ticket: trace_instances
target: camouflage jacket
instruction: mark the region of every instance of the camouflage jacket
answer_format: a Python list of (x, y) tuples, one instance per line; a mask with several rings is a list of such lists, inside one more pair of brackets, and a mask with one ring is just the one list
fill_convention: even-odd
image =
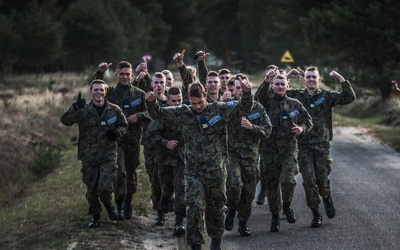
[(67, 126), (71, 126), (77, 122), (79, 129), (78, 154), (78, 158), (84, 162), (91, 165), (96, 165), (103, 162), (110, 161), (116, 161), (117, 157), (117, 142), (107, 140), (106, 134), (108, 130), (115, 130), (117, 134), (117, 138), (121, 137), (126, 133), (127, 123), (126, 119), (122, 111), (118, 106), (106, 101), (104, 110), (102, 115), (100, 117), (91, 100), (84, 108), (77, 110), (72, 106), (61, 116), (60, 121)]
[(348, 104), (355, 100), (356, 96), (354, 91), (349, 82), (347, 81), (341, 83), (343, 89), (342, 92), (338, 92), (334, 91), (317, 89), (311, 96), (306, 89), (298, 90), (300, 89), (292, 89), (287, 91), (288, 96), (295, 98), (300, 101), (312, 117), (314, 126), (309, 133), (299, 136), (299, 143), (313, 143), (326, 142), (332, 140), (333, 136), (332, 127), (332, 109), (334, 106)]
[(235, 155), (239, 155), (243, 158), (250, 158), (254, 157), (258, 154), (259, 144), (261, 138), (266, 138), (270, 136), (272, 129), (272, 125), (270, 119), (267, 114), (264, 107), (258, 102), (254, 101), (253, 107), (250, 113), (244, 116), (243, 117), (249, 120), (253, 125), (253, 129), (249, 130), (242, 127), (241, 124), (242, 117), (237, 119), (230, 121), (228, 125), (228, 142), (229, 146), (228, 149), (230, 153), (234, 153)]
[[(196, 76), (193, 76), (187, 68), (185, 64), (183, 66), (179, 67), (178, 67), (182, 80), (182, 85), (181, 89), (183, 98), (183, 103), (188, 105), (190, 104), (188, 98), (188, 86), (195, 81), (196, 81)], [(198, 62), (198, 66), (199, 78), (201, 84), (205, 85), (205, 83), (207, 76), (208, 70), (205, 64), (205, 60)]]
[(205, 109), (201, 114), (197, 114), (190, 106), (184, 105), (177, 107), (160, 107), (157, 102), (151, 103), (146, 103), (150, 116), (154, 119), (166, 120), (182, 126), (182, 132), (185, 148), (185, 167), (186, 171), (195, 172), (206, 172), (224, 168), (223, 163), (223, 156), (225, 153), (226, 137), (225, 133), (227, 123), (233, 119), (237, 119), (250, 112), (253, 104), (253, 98), (251, 93), (244, 93), (241, 101), (236, 104), (221, 102), (207, 103)]
[[(146, 109), (145, 100), (145, 95), (146, 93), (142, 90), (132, 85), (128, 86), (124, 86), (119, 83), (118, 82), (116, 87), (110, 86), (107, 91), (106, 99), (112, 103), (118, 105), (122, 110), (125, 116), (128, 117), (131, 115), (136, 114), (138, 117), (138, 121), (133, 124), (128, 124), (128, 130), (126, 135), (120, 139), (119, 143), (124, 143), (128, 145), (134, 143), (140, 142), (143, 129), (143, 123), (148, 122), (150, 118)], [(97, 71), (93, 79), (103, 79), (103, 73)]]
[(279, 147), (284, 146), (289, 143), (298, 143), (295, 134), (291, 131), (293, 123), (301, 126), (304, 130), (303, 135), (310, 131), (313, 126), (312, 118), (302, 104), (297, 100), (286, 95), (282, 96), (276, 95), (270, 92), (269, 84), (264, 82), (259, 88), (256, 93), (256, 97), (261, 104), (266, 108), (267, 113), (270, 117), (273, 128), (270, 138), (266, 140), (266, 143), (275, 143)]
[[(149, 138), (149, 143), (156, 146), (156, 159), (159, 166), (177, 166), (179, 157), (183, 162), (184, 158), (184, 145), (181, 134), (181, 128), (173, 123), (166, 121), (157, 120), (153, 120), (147, 128), (144, 137)], [(167, 143), (171, 140), (175, 140), (180, 142), (175, 149), (171, 150), (166, 147)]]

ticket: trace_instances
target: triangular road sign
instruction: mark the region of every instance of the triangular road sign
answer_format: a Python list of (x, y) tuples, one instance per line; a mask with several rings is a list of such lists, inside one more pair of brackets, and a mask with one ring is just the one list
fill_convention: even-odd
[(289, 51), (290, 50), (286, 50), (284, 54), (281, 59), (281, 62), (285, 62), (289, 63), (290, 62), (294, 62), (294, 60)]

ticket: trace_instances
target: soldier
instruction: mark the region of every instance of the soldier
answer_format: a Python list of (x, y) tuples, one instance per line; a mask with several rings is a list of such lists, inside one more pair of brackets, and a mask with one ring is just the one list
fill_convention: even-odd
[[(115, 75), (118, 81), (116, 87), (109, 87), (106, 99), (111, 102), (119, 106), (123, 111), (128, 121), (128, 128), (127, 133), (118, 140), (118, 166), (118, 175), (116, 183), (115, 198), (119, 219), (124, 219), (128, 220), (132, 218), (132, 198), (137, 189), (137, 175), (136, 171), (140, 162), (140, 143), (142, 135), (142, 123), (150, 120), (147, 113), (144, 100), (145, 92), (131, 84), (133, 78), (132, 67), (130, 63), (126, 61), (121, 61), (117, 66)], [(101, 62), (99, 66), (94, 78), (103, 79), (104, 72), (113, 64), (111, 63)]]
[(251, 85), (245, 80), (241, 82), (243, 91), (243, 97), (237, 104), (216, 102), (212, 103), (206, 103), (206, 93), (202, 84), (198, 83), (192, 83), (188, 89), (190, 106), (185, 105), (177, 107), (171, 107), (161, 108), (153, 92), (147, 93), (146, 97), (149, 113), (154, 119), (168, 120), (182, 126), (182, 133), (185, 144), (185, 168), (184, 172), (185, 182), (185, 195), (188, 207), (187, 212), (187, 241), (192, 249), (201, 249), (201, 245), (205, 243), (204, 236), (204, 219), (206, 226), (208, 235), (212, 238), (210, 249), (221, 249), (221, 240), (224, 230), (224, 209), (226, 201), (226, 170), (222, 161), (225, 148), (226, 139), (224, 135), (227, 122), (235, 118), (241, 117), (251, 111), (253, 100), (251, 93)]
[(287, 75), (297, 77), (303, 73), (305, 86), (305, 89), (293, 89), (288, 91), (288, 95), (299, 100), (309, 112), (313, 120), (314, 126), (309, 133), (299, 136), (299, 165), (303, 180), (303, 186), (305, 191), (307, 203), (313, 214), (313, 219), (311, 223), (311, 227), (320, 227), (322, 224), (322, 217), (319, 210), (320, 196), (322, 196), (327, 216), (330, 220), (334, 217), (336, 212), (331, 196), (331, 189), (329, 177), (331, 169), (332, 160), (330, 156), (330, 142), (333, 136), (332, 129), (332, 109), (334, 106), (348, 104), (355, 100), (356, 96), (350, 83), (335, 71), (330, 72), (330, 76), (338, 80), (342, 88), (341, 92), (318, 89), (321, 79), (317, 67), (309, 67), (303, 72), (298, 72), (298, 70), (291, 70)]
[(310, 130), (313, 126), (311, 118), (307, 111), (298, 100), (287, 97), (286, 92), (288, 85), (287, 78), (279, 74), (272, 79), (272, 89), (274, 93), (270, 94), (270, 86), (264, 86), (265, 93), (260, 93), (259, 99), (264, 101), (260, 103), (265, 107), (271, 121), (273, 128), (270, 137), (265, 140), (264, 146), (261, 150), (264, 166), (262, 175), (266, 178), (267, 194), (270, 212), (272, 213), (272, 218), (270, 232), (279, 232), (280, 225), (279, 218), (279, 213), (282, 208), (286, 216), (286, 220), (290, 223), (295, 223), (296, 219), (292, 209), (291, 204), (296, 184), (295, 177), (298, 173), (297, 156), (298, 151), (297, 136)]
[[(184, 200), (184, 179), (183, 175), (184, 165), (184, 144), (181, 135), (181, 128), (173, 123), (167, 121), (153, 120), (150, 124), (146, 131), (146, 137), (150, 139), (150, 143), (157, 146), (157, 149), (155, 154), (158, 167), (158, 173), (162, 191), (161, 194), (160, 206), (163, 213), (169, 213), (169, 205), (174, 193), (176, 198), (175, 203), (175, 216), (176, 214), (175, 225), (173, 235), (180, 236), (185, 234), (185, 229), (183, 225), (183, 221), (186, 216), (186, 206)], [(176, 87), (169, 88), (167, 99), (168, 106), (178, 106), (182, 105), (182, 95), (180, 89)]]
[(220, 79), (221, 87), (221, 92), (224, 93), (226, 91), (228, 83), (232, 76), (230, 70), (225, 68), (218, 70), (218, 75)]
[(220, 98), (220, 80), (216, 71), (209, 71), (207, 75), (206, 81), (205, 88), (207, 92), (207, 102), (211, 103), (219, 100)]
[[(145, 162), (145, 167), (151, 183), (151, 197), (153, 205), (153, 209), (157, 211), (156, 226), (163, 226), (165, 223), (165, 215), (160, 205), (161, 195), (161, 186), (159, 177), (158, 172), (158, 167), (156, 157), (156, 153), (157, 147), (151, 143), (151, 138), (148, 137), (146, 131), (148, 127), (150, 122), (147, 122), (144, 126), (144, 135), (142, 139), (142, 143), (143, 147)], [(167, 106), (167, 96), (165, 96), (165, 86), (166, 80), (165, 75), (161, 72), (156, 72), (152, 78), (151, 85), (154, 93), (157, 99), (161, 106)]]
[[(252, 110), (247, 115), (231, 121), (228, 125), (228, 141), (229, 145), (228, 152), (227, 177), (227, 203), (228, 211), (225, 218), (225, 230), (229, 231), (233, 229), (236, 210), (238, 213), (237, 217), (239, 221), (238, 233), (242, 236), (250, 236), (251, 232), (247, 226), (247, 222), (251, 214), (251, 206), (255, 193), (257, 182), (259, 178), (259, 146), (260, 138), (265, 138), (270, 135), (272, 128), (269, 118), (263, 106), (259, 103), (255, 101)], [(242, 89), (238, 80), (236, 80), (234, 94), (236, 100), (240, 100), (242, 95)], [(235, 79), (245, 79), (248, 77), (239, 73)]]
[(117, 215), (111, 202), (114, 185), (117, 175), (117, 140), (126, 133), (127, 123), (125, 116), (119, 107), (105, 100), (107, 93), (107, 86), (103, 80), (94, 80), (90, 85), (90, 89), (92, 97), (92, 101), (86, 104), (85, 99), (81, 98), (81, 93), (78, 94), (77, 100), (69, 109), (65, 111), (60, 120), (65, 126), (71, 126), (76, 123), (79, 127), (78, 158), (82, 163), (82, 179), (86, 186), (87, 190), (86, 196), (89, 204), (89, 212), (92, 216), (92, 220), (89, 225), (89, 228), (97, 228), (100, 224), (100, 214), (102, 210), (100, 200), (106, 209), (111, 220), (117, 220)]
[[(277, 66), (273, 65), (269, 65), (266, 69), (265, 76), (263, 81), (260, 85), (258, 89), (255, 94), (255, 99), (261, 103), (266, 103), (267, 101), (266, 94), (262, 94), (266, 87), (267, 88), (269, 89), (271, 86), (273, 77), (279, 73), (279, 69)], [(260, 179), (260, 191), (257, 197), (256, 202), (257, 205), (262, 205), (265, 203), (266, 189), (267, 189), (266, 182), (266, 176), (261, 174)], [(262, 153), (260, 153), (260, 172), (263, 173), (264, 162)], [(266, 147), (264, 139), (261, 139), (260, 148), (260, 152), (264, 146), (265, 147)], [(273, 93), (269, 91), (270, 90), (268, 90), (268, 93)]]
[(166, 70), (166, 69), (161, 72), (165, 75), (166, 79), (166, 91), (170, 90), (168, 89), (174, 86), (174, 78), (172, 72), (170, 70)]

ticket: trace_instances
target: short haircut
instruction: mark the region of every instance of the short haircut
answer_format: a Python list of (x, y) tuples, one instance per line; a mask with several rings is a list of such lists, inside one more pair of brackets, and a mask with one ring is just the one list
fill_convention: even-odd
[(229, 86), (234, 86), (235, 84), (236, 76), (231, 76), (226, 85)]
[(209, 71), (207, 75), (207, 77), (213, 76), (218, 77), (218, 75), (219, 77), (218, 72), (214, 71)]
[(267, 66), (266, 70), (273, 69), (275, 70), (278, 69), (278, 66), (272, 64), (268, 66)]
[(93, 85), (96, 84), (104, 84), (105, 86), (106, 91), (108, 91), (108, 86), (103, 80), (99, 79), (97, 79), (93, 80), (90, 84), (90, 90), (92, 90)]
[(190, 97), (194, 97), (201, 98), (207, 94), (205, 89), (203, 85), (202, 84), (198, 82), (193, 82), (195, 83), (190, 84), (188, 88), (188, 96)]
[(235, 80), (239, 78), (240, 77), (242, 79), (248, 79), (247, 75), (240, 73), (235, 76)]
[(121, 61), (117, 66), (117, 70), (119, 70), (125, 68), (131, 68), (132, 70), (132, 66), (129, 62), (125, 61)]
[(229, 74), (231, 74), (231, 71), (229, 69), (223, 68), (224, 69), (220, 69), (218, 72), (218, 75)]
[(172, 75), (172, 72), (169, 70), (164, 70), (161, 72), (165, 75), (169, 74)]
[(316, 72), (319, 76), (320, 75), (318, 70), (315, 66), (311, 66), (307, 68), (306, 68), (305, 72), (310, 71)]
[(160, 78), (164, 78), (165, 80), (165, 75), (161, 72), (156, 72), (155, 74), (154, 72), (153, 79), (155, 77)]
[(273, 79), (273, 80), (278, 79), (282, 79), (287, 81), (287, 79), (285, 75), (277, 74)]
[(176, 87), (171, 87), (168, 91), (167, 95), (168, 99), (171, 95), (178, 95), (182, 94), (180, 88)]

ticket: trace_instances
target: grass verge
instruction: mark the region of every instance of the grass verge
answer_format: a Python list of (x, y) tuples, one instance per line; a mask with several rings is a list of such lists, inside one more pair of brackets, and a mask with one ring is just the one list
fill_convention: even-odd
[(400, 127), (394, 126), (381, 125), (382, 119), (381, 117), (365, 118), (351, 118), (334, 112), (333, 117), (334, 122), (336, 125), (349, 126), (361, 126), (370, 129), (370, 132), (376, 137), (394, 149), (398, 152), (400, 152)]

